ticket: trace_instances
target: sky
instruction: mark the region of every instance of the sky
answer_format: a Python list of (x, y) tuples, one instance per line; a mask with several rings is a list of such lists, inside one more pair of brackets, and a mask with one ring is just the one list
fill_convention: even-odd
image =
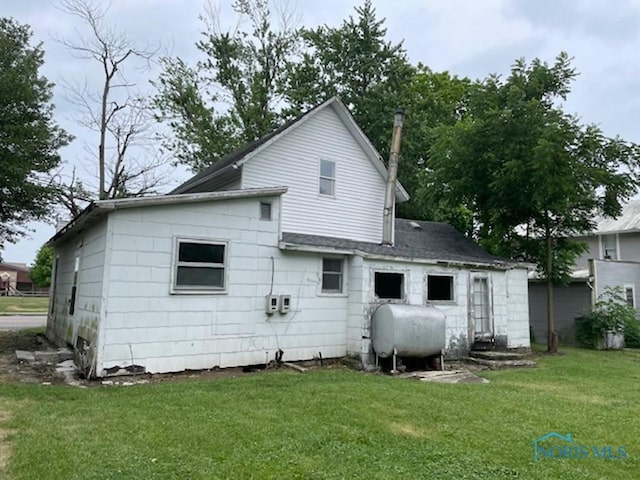
[[(609, 136), (617, 135), (640, 144), (640, 0), (619, 0), (615, 2), (593, 0), (372, 0), (379, 18), (385, 18), (388, 39), (395, 43), (402, 42), (412, 63), (421, 62), (435, 71), (447, 71), (460, 76), (483, 78), (492, 73), (506, 74), (516, 59), (523, 57), (528, 61), (536, 57), (551, 63), (560, 51), (566, 51), (573, 59), (574, 68), (580, 73), (564, 106), (565, 110), (578, 116), (582, 122), (596, 124)], [(90, 178), (92, 173), (85, 146), (97, 145), (96, 136), (78, 126), (78, 107), (69, 102), (62, 85), (66, 82), (96, 88), (100, 79), (96, 65), (74, 57), (56, 38), (70, 38), (83, 33), (81, 22), (57, 10), (50, 0), (0, 0), (0, 15), (31, 25), (34, 42), (43, 42), (45, 63), (40, 72), (54, 83), (55, 120), (77, 139), (61, 151), (67, 175), (75, 164), (78, 175)], [(191, 65), (199, 58), (195, 45), (205, 27), (199, 17), (205, 10), (204, 0), (112, 0), (106, 22), (141, 46), (159, 47), (160, 53), (180, 57)], [(338, 26), (363, 1), (347, 0), (289, 0), (296, 8), (300, 25), (311, 27), (323, 24)], [(33, 223), (30, 235), (14, 245), (8, 244), (1, 253), (5, 261), (32, 263), (37, 249), (55, 233), (54, 226), (44, 223)], [(147, 82), (159, 75), (159, 67), (153, 65), (145, 71), (137, 70), (127, 73), (141, 91), (152, 93), (154, 88)], [(217, 0), (222, 29), (233, 27), (237, 23), (230, 0)], [(188, 172), (179, 168), (169, 170), (170, 180), (164, 191), (189, 178)]]

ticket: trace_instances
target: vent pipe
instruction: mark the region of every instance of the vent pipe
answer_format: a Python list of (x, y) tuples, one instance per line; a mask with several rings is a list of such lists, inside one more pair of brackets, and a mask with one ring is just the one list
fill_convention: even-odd
[(401, 134), (404, 120), (404, 109), (398, 108), (395, 114), (393, 129), (386, 187), (385, 199), (383, 215), (383, 245), (393, 245), (393, 231), (396, 181), (399, 158), (401, 138)]

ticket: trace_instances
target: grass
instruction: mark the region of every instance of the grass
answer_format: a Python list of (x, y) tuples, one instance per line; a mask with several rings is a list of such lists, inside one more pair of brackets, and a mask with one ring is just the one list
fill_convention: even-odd
[(48, 306), (49, 299), (48, 297), (16, 296), (2, 296), (0, 299), (0, 313), (14, 314), (27, 313), (39, 313), (46, 314)]
[[(490, 479), (608, 478), (636, 479), (640, 468), (639, 411), (640, 354), (632, 352), (601, 352), (564, 348), (565, 355), (540, 357), (537, 369), (486, 372), (490, 384), (443, 385), (365, 374), (338, 368), (299, 373), (282, 371), (211, 380), (187, 380), (126, 387), (78, 388), (19, 384), (0, 384), (0, 428), (4, 429), (11, 449), (7, 475), (14, 479), (242, 479), (283, 478), (290, 479), (389, 478)], [(534, 462), (532, 441), (548, 432), (571, 433), (577, 444), (624, 446), (629, 457), (625, 460), (585, 459), (545, 459)]]

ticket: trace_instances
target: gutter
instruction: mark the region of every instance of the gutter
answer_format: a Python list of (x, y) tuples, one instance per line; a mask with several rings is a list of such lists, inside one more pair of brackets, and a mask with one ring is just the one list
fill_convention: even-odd
[(482, 269), (509, 270), (516, 268), (531, 268), (533, 264), (515, 262), (511, 263), (486, 263), (437, 259), (427, 259), (412, 257), (402, 257), (390, 255), (385, 255), (369, 253), (358, 249), (348, 249), (323, 246), (302, 245), (281, 241), (278, 245), (279, 249), (284, 250), (308, 253), (320, 253), (350, 255), (355, 255), (370, 260), (379, 260), (420, 264), (429, 265), (435, 265), (458, 268), (467, 267)]
[(288, 192), (288, 187), (270, 187), (268, 188), (261, 188), (187, 194), (163, 195), (144, 197), (137, 197), (108, 200), (100, 200), (92, 202), (63, 228), (47, 241), (46, 245), (53, 245), (71, 231), (80, 228), (85, 225), (91, 220), (103, 216), (112, 211), (122, 209), (192, 203), (212, 201), (222, 201), (243, 198), (278, 196)]

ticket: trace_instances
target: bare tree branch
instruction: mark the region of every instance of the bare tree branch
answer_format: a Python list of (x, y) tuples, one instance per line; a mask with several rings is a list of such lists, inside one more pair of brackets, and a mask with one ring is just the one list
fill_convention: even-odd
[[(82, 126), (98, 133), (97, 152), (98, 199), (114, 198), (137, 192), (147, 192), (158, 187), (158, 180), (150, 173), (164, 164), (154, 154), (146, 163), (132, 162), (128, 157), (130, 147), (143, 142), (142, 138), (145, 134), (153, 137), (151, 115), (141, 111), (149, 108), (133, 90), (135, 83), (128, 80), (122, 70), (135, 58), (148, 67), (159, 48), (140, 48), (124, 33), (107, 24), (106, 17), (111, 3), (101, 3), (88, 0), (61, 0), (55, 5), (59, 10), (78, 19), (88, 32), (84, 35), (76, 28), (74, 38), (55, 38), (58, 42), (67, 47), (74, 57), (95, 62), (99, 65), (102, 79), (98, 93), (89, 87), (86, 80), (83, 85), (66, 82), (67, 98), (83, 112), (77, 122)], [(152, 182), (150, 187), (139, 184), (142, 180)]]

